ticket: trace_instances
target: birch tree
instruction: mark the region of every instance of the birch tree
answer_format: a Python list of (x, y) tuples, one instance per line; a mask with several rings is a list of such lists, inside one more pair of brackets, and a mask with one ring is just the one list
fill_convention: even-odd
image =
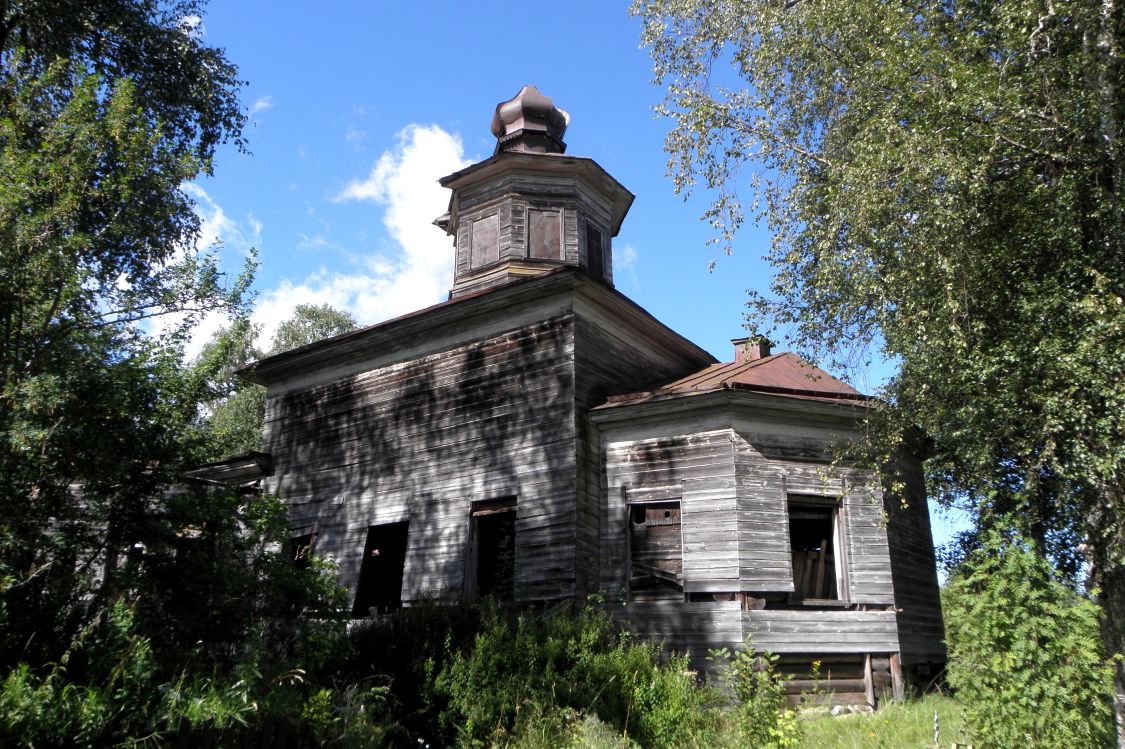
[[(948, 503), (968, 499), (983, 524), (1013, 516), (1043, 552), (1065, 553), (1084, 542), (1091, 586), (1102, 609), (1104, 638), (1113, 653), (1125, 653), (1125, 165), (1121, 152), (1123, 11), (1116, 0), (1045, 0), (924, 2), (871, 0), (635, 0), (657, 80), (667, 93), (659, 111), (672, 123), (666, 144), (677, 191), (704, 186), (718, 195), (707, 216), (728, 248), (745, 220), (765, 221), (775, 234), (768, 258), (777, 271), (770, 292), (750, 298), (749, 325), (764, 334), (779, 326), (803, 355), (839, 366), (851, 356), (877, 349), (901, 363), (871, 424), (868, 448), (885, 457), (899, 448), (905, 426), (919, 426), (934, 444), (927, 466), (930, 494)], [(1125, 671), (1117, 670), (1119, 742), (1124, 747)]]

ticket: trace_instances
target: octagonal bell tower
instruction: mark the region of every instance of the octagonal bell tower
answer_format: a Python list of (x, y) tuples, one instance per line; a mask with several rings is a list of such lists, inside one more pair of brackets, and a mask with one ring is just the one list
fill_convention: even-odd
[(580, 267), (594, 277), (612, 286), (612, 238), (617, 235), (634, 196), (593, 160), (565, 155), (564, 137), (570, 116), (532, 86), (524, 86), (515, 97), (496, 106), (491, 128), (498, 141), (493, 157), (440, 179), (440, 184), (452, 191), (448, 212), (434, 222), (454, 238), (456, 260), (451, 299), (568, 265)]

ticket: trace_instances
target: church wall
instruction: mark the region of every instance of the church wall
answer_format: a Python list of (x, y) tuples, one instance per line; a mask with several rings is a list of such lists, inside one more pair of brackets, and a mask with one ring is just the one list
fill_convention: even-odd
[[(901, 650), (897, 618), (883, 492), (869, 471), (831, 465), (829, 444), (849, 431), (842, 422), (808, 415), (779, 422), (769, 407), (732, 406), (722, 394), (655, 403), (631, 419), (602, 424), (607, 495), (602, 517), (602, 588), (608, 600), (622, 602), (618, 615), (639, 632), (659, 634), (671, 648), (701, 653), (748, 637), (755, 647), (793, 654), (816, 653), (894, 654)], [(630, 503), (679, 501), (682, 512), (683, 587), (659, 601), (635, 600), (628, 582), (630, 566)], [(833, 543), (840, 576), (834, 599), (805, 606), (795, 595), (789, 500), (820, 502), (831, 511), (839, 535)], [(922, 590), (918, 600), (937, 600), (935, 591)]]
[[(603, 511), (601, 584), (607, 600), (620, 603), (611, 611), (641, 635), (662, 641), (672, 650), (691, 653), (696, 660), (704, 658), (709, 648), (736, 645), (742, 641), (740, 606), (733, 594), (738, 588), (738, 540), (734, 522), (737, 506), (733, 434), (728, 428), (685, 435), (626, 440), (620, 433), (605, 437), (606, 504)], [(682, 587), (667, 587), (664, 600), (643, 600), (630, 588), (629, 577), (633, 574), (630, 545), (630, 505), (679, 503), (682, 521)], [(713, 600), (712, 591), (730, 594), (731, 600)]]
[(836, 504), (841, 533), (845, 590), (840, 597), (853, 604), (889, 606), (895, 603), (882, 490), (875, 476), (868, 471), (830, 465), (834, 440), (855, 436), (839, 424), (764, 421), (743, 416), (736, 423), (739, 433), (740, 538), (742, 546), (742, 589), (766, 592), (794, 592), (787, 504), (790, 496), (821, 497)]
[(578, 464), (578, 531), (577, 535), (580, 595), (600, 592), (599, 569), (604, 548), (601, 535), (604, 507), (603, 497), (605, 490), (600, 433), (589, 417), (588, 410), (604, 402), (609, 396), (646, 389), (696, 370), (708, 362), (697, 355), (688, 355), (682, 346), (673, 349), (651, 338), (645, 325), (624, 327), (619, 320), (592, 306), (580, 304), (576, 326), (575, 369), (578, 424), (578, 442), (576, 448)]
[(515, 595), (522, 600), (558, 598), (573, 595), (576, 472), (573, 368), (574, 328), (572, 315), (564, 315), (499, 335), (268, 398), (264, 446), (274, 459), (274, 471), (264, 488), (283, 497), (290, 505), (292, 527), (316, 530), (316, 552), (338, 561), (342, 582), (354, 593), (368, 526), (401, 521), (409, 522), (402, 600), (461, 598), (465, 586), (472, 501), (516, 496)]
[(918, 459), (904, 456), (899, 461), (899, 474), (905, 485), (906, 504), (889, 495), (885, 500), (892, 575), (896, 605), (899, 611), (899, 631), (904, 665), (909, 666), (930, 662), (940, 663), (945, 661), (944, 632), (936, 567), (928, 509), (925, 497), (921, 463)]

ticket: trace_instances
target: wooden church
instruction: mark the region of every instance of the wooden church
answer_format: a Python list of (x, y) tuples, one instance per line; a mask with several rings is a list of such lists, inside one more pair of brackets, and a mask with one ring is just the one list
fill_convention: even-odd
[(268, 454), (212, 467), (213, 475), (262, 476), (261, 487), (289, 504), (295, 553), (311, 548), (338, 563), (358, 617), (424, 601), (463, 601), (485, 596), (525, 603), (579, 600), (599, 593), (615, 616), (638, 633), (702, 658), (710, 648), (750, 642), (755, 649), (774, 651), (798, 674), (816, 658), (851, 703), (926, 677), (945, 660), (934, 554), (918, 458), (902, 456), (908, 497), (886, 496), (876, 474), (830, 464), (830, 444), (856, 435), (870, 401), (846, 384), (759, 339), (734, 340), (733, 362), (720, 363), (613, 288), (612, 243), (635, 196), (592, 160), (565, 154), (566, 114), (531, 86), (514, 98), (497, 106), (491, 127), (498, 140), (494, 156), (440, 179), (451, 192), (448, 212), (435, 221), (454, 240), (455, 274), (449, 300), (412, 314), (259, 361), (243, 373), (269, 389), (262, 449)]

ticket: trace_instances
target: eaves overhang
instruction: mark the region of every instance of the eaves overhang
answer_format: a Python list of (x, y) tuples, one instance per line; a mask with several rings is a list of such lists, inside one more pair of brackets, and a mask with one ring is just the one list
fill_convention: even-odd
[(592, 408), (588, 415), (592, 422), (603, 429), (622, 424), (661, 421), (684, 414), (702, 414), (706, 412), (727, 411), (733, 416), (743, 412), (758, 417), (819, 422), (855, 422), (866, 418), (872, 399), (828, 398), (771, 391), (761, 388), (727, 386), (706, 391), (682, 392), (645, 400), (611, 402)]
[(255, 451), (235, 456), (184, 472), (184, 478), (207, 483), (233, 486), (255, 481), (269, 475), (272, 470), (272, 457), (267, 453)]
[(295, 379), (305, 374), (347, 363), (358, 372), (368, 365), (364, 363), (377, 359), (383, 364), (417, 355), (421, 350), (428, 354), (465, 341), (464, 332), (473, 320), (490, 318), (502, 321), (510, 318), (512, 310), (521, 309), (545, 319), (554, 312), (573, 312), (584, 305), (601, 309), (623, 323), (653, 346), (676, 353), (688, 366), (704, 366), (715, 361), (711, 355), (658, 320), (638, 304), (604, 282), (594, 278), (580, 268), (564, 266), (543, 274), (514, 281), (505, 285), (461, 296), (397, 318), (271, 356), (238, 370), (238, 374), (249, 381), (268, 386)]
[(446, 231), (457, 224), (456, 217), (459, 207), (456, 203), (457, 194), (480, 183), (495, 180), (509, 173), (520, 172), (535, 176), (550, 175), (577, 177), (609, 199), (611, 219), (610, 234), (617, 237), (624, 218), (635, 199), (634, 195), (596, 162), (589, 158), (550, 153), (533, 153), (503, 152), (439, 179), (439, 185), (453, 190), (448, 213), (439, 220)]

